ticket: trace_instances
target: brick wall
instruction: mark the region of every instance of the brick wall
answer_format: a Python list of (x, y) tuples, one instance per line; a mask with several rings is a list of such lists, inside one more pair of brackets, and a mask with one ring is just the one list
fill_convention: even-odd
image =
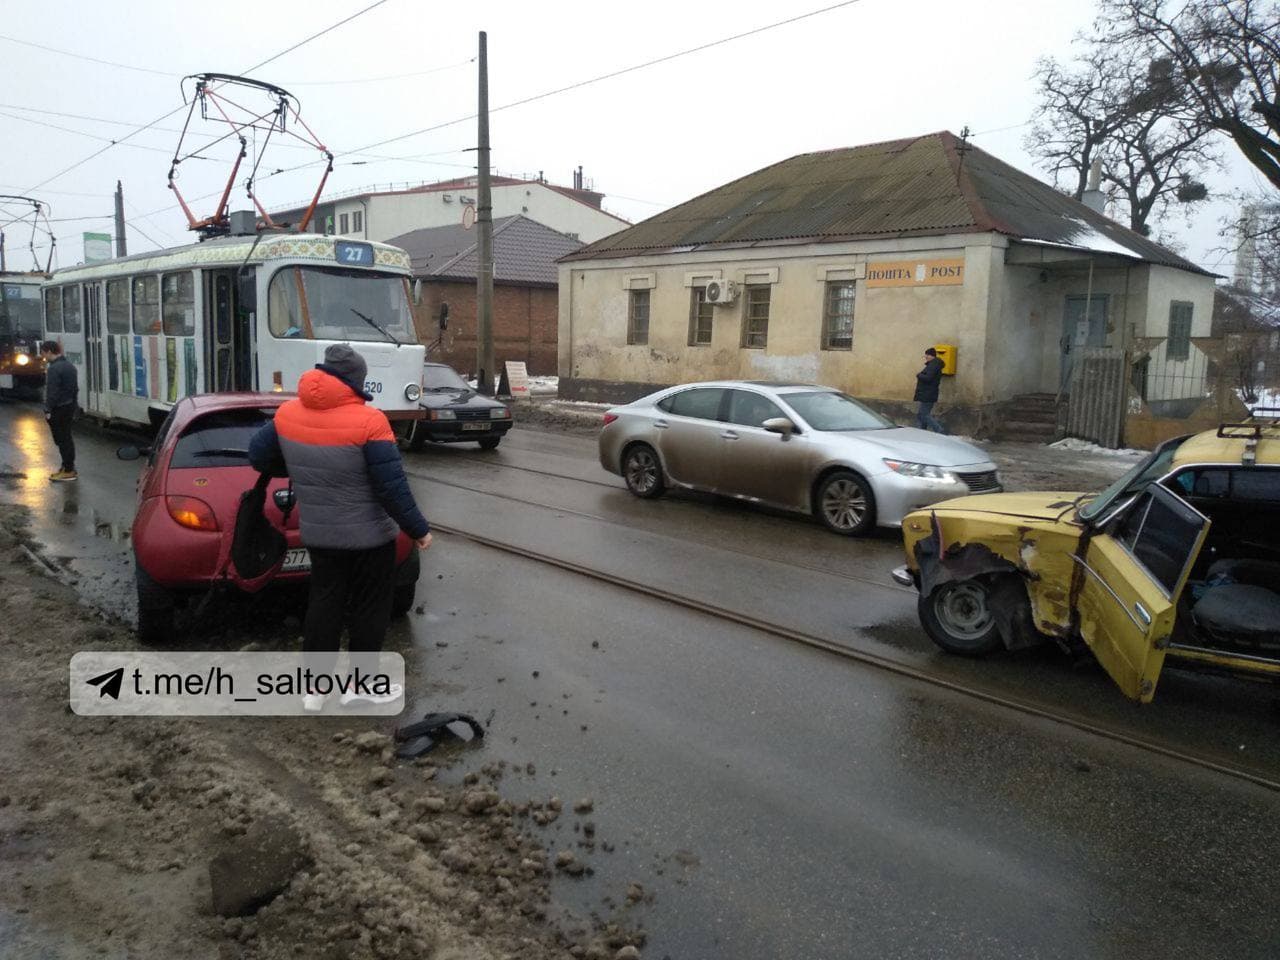
[[(494, 286), (494, 333), (495, 355), (499, 372), (504, 361), (525, 361), (530, 375), (554, 375), (557, 369), (558, 293), (557, 289), (498, 284)], [(420, 341), (428, 345), (428, 359), (447, 363), (462, 373), (473, 373), (475, 368), (477, 315), (475, 282), (423, 281), (422, 301), (415, 309), (415, 323)], [(441, 302), (448, 302), (450, 311), (448, 327), (442, 334), (437, 328)], [(439, 335), (440, 345), (431, 346)]]

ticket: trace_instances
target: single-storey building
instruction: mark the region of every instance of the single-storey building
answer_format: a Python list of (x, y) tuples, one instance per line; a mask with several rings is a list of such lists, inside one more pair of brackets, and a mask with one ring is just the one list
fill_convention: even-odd
[[(493, 221), (494, 278), (493, 327), (496, 359), (500, 367), (506, 361), (524, 361), (531, 375), (552, 375), (556, 371), (558, 316), (557, 289), (557, 259), (582, 247), (580, 241), (519, 214)], [(428, 359), (445, 362), (462, 372), (474, 372), (476, 364), (478, 243), (477, 231), (457, 225), (415, 230), (390, 239), (390, 243), (403, 249), (410, 255), (414, 279), (419, 280), (420, 302), (414, 306), (416, 333), (427, 347)], [(448, 325), (443, 331), (439, 326), (441, 304), (449, 304)]]
[(945, 378), (939, 411), (952, 430), (990, 433), (998, 424), (1018, 423), (1020, 412), (1053, 403), (1069, 388), (1074, 360), (1087, 347), (1136, 348), (1176, 363), (1193, 337), (1208, 335), (1213, 303), (1214, 275), (946, 131), (912, 138), (795, 156), (732, 182), (562, 257), (559, 270), (559, 365), (561, 396), (619, 402), (674, 383), (723, 378), (790, 380), (833, 385), (901, 416), (906, 416), (924, 348), (941, 343), (954, 347), (954, 375)]

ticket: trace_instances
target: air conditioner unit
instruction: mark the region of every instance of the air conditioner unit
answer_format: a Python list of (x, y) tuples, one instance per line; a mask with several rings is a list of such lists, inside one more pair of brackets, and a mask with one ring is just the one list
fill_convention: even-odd
[(737, 285), (734, 281), (718, 280), (712, 280), (707, 283), (705, 298), (707, 302), (715, 304), (725, 304), (730, 303), (736, 298), (738, 291)]

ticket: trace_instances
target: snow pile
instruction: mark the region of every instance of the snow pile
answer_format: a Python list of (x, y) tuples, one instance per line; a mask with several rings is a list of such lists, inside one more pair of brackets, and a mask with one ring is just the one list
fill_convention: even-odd
[(1147, 456), (1149, 451), (1126, 448), (1114, 449), (1103, 447), (1089, 441), (1077, 438), (1067, 437), (1047, 445), (1053, 449), (1111, 457), (1133, 458), (1135, 459)]

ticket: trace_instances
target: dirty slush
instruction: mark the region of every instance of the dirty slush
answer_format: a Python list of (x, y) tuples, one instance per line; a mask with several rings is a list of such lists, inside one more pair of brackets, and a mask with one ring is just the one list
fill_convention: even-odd
[(626, 904), (615, 918), (576, 924), (550, 916), (550, 878), (558, 872), (592, 883), (572, 850), (547, 851), (533, 834), (539, 824), (591, 812), (589, 803), (571, 811), (551, 795), (514, 802), (498, 793), (505, 765), (492, 763), (454, 787), (435, 782), (447, 755), (406, 763), (393, 760), (390, 737), (358, 722), (331, 724), (298, 719), (240, 720), (75, 717), (67, 707), (67, 662), (79, 650), (131, 649), (134, 639), (127, 626), (103, 621), (32, 561), (20, 509), (0, 504), (0, 622), (27, 626), (7, 631), (1, 674), (7, 728), (0, 749), (0, 926), (16, 957), (256, 960), (280, 958), (458, 960), (639, 957), (645, 934), (628, 918), (628, 908), (648, 897), (638, 885), (618, 895)]

